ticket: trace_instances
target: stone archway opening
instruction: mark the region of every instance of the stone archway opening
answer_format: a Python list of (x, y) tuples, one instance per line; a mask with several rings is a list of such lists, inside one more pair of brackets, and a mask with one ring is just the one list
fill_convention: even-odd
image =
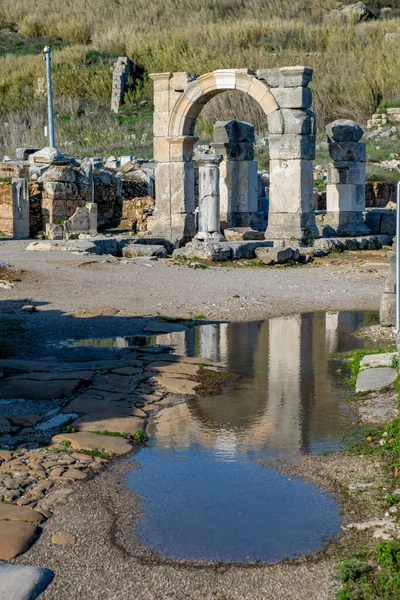
[(197, 139), (194, 135), (196, 120), (206, 104), (217, 95), (229, 90), (237, 90), (253, 98), (267, 117), (270, 134), (270, 168), (271, 178), (268, 238), (307, 240), (318, 235), (312, 208), (312, 163), (315, 151), (315, 117), (311, 110), (312, 95), (308, 85), (312, 77), (312, 70), (305, 67), (289, 67), (289, 68), (253, 71), (246, 69), (219, 70), (200, 76), (184, 73), (163, 73), (150, 75), (154, 82), (154, 156), (157, 162), (156, 171), (156, 209), (153, 224), (153, 234), (178, 239), (191, 239), (196, 235), (193, 154), (194, 145)]

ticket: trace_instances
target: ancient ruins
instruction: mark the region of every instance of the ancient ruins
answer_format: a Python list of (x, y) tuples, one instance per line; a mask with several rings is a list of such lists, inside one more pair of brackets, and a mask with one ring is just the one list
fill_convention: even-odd
[[(115, 252), (138, 243), (159, 256), (171, 254), (180, 259), (198, 257), (217, 261), (242, 258), (255, 258), (268, 264), (295, 261), (304, 262), (333, 250), (378, 248), (392, 241), (395, 231), (394, 212), (380, 201), (381, 188), (369, 186), (366, 194), (366, 151), (361, 127), (350, 120), (337, 120), (326, 127), (330, 161), (327, 174), (326, 200), (321, 203), (314, 189), (315, 172), (316, 122), (312, 108), (312, 69), (300, 66), (277, 69), (225, 69), (198, 76), (184, 72), (151, 74), (154, 87), (154, 159), (149, 161), (128, 157), (68, 158), (55, 149), (19, 148), (15, 160), (5, 160), (0, 166), (0, 233), (15, 238), (38, 238), (59, 241), (87, 238), (103, 253), (101, 235), (116, 236)], [(218, 121), (214, 124), (213, 139), (209, 145), (197, 147), (198, 138), (194, 135), (196, 120), (210, 98), (229, 90), (237, 90), (255, 100), (263, 110), (268, 134), (269, 172), (260, 172), (255, 157), (256, 136), (252, 124), (238, 120)], [(112, 110), (117, 111), (123, 99), (123, 92), (135, 68), (126, 57), (120, 57), (114, 67)]]

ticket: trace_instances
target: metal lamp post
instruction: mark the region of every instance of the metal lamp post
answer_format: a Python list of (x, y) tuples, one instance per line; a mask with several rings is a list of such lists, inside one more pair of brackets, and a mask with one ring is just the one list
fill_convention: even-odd
[(55, 148), (54, 135), (54, 128), (53, 105), (52, 92), (51, 69), (51, 50), (49, 46), (46, 46), (43, 51), (44, 51), (44, 59), (46, 62), (47, 89), (48, 113), (48, 123), (49, 145), (51, 148)]
[(400, 180), (397, 184), (397, 194), (396, 217), (396, 331), (400, 333), (400, 205)]

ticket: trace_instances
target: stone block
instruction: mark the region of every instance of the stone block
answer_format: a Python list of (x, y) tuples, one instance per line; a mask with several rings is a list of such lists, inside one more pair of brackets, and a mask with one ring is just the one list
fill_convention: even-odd
[(345, 162), (337, 162), (328, 164), (327, 180), (328, 184), (356, 184), (365, 185), (366, 179), (366, 163), (347, 161)]
[(173, 254), (173, 258), (180, 259), (192, 259), (209, 260), (215, 262), (223, 262), (232, 258), (233, 254), (232, 249), (228, 243), (224, 242), (198, 242), (194, 241), (186, 245), (185, 247), (174, 250)]
[(389, 274), (385, 282), (385, 286), (384, 291), (391, 294), (396, 294), (396, 274), (394, 273), (389, 273)]
[(334, 142), (329, 144), (329, 152), (331, 157), (334, 162), (345, 162), (349, 161), (356, 162), (366, 162), (366, 148), (365, 143), (357, 142)]
[(294, 253), (293, 249), (290, 247), (263, 247), (255, 249), (255, 253), (258, 259), (264, 264), (270, 265), (273, 264), (279, 264), (287, 262), (289, 260), (293, 259)]
[(42, 164), (50, 164), (56, 161), (64, 158), (63, 156), (56, 148), (46, 147), (34, 153), (29, 155), (29, 161), (32, 162)]
[(56, 198), (60, 200), (72, 200), (78, 198), (78, 186), (74, 183), (67, 183), (55, 181), (45, 181), (44, 184), (44, 190), (45, 194), (52, 198)]
[(271, 134), (268, 139), (269, 141), (269, 148), (270, 160), (278, 159), (283, 160), (296, 160), (300, 159), (312, 161), (315, 157), (315, 135), (307, 135), (285, 134), (281, 135), (277, 134)]
[(213, 140), (217, 143), (242, 142), (246, 142), (255, 143), (255, 139), (254, 126), (246, 122), (235, 120), (229, 121), (217, 121), (214, 126)]
[(264, 240), (264, 232), (262, 231), (255, 230), (245, 226), (246, 227), (240, 227), (228, 228), (224, 229), (224, 235), (227, 241), (239, 241), (260, 240)]
[(166, 258), (168, 255), (167, 251), (164, 246), (160, 245), (129, 244), (124, 246), (122, 250), (122, 255), (127, 258), (144, 257), (153, 257)]
[(382, 213), (379, 211), (368, 211), (364, 213), (364, 220), (365, 224), (368, 228), (372, 234), (379, 234), (381, 229), (380, 227), (381, 223)]
[(229, 245), (232, 251), (232, 259), (255, 259), (257, 250), (267, 247), (272, 247), (272, 242), (264, 240), (263, 241), (229, 242)]
[(268, 225), (265, 235), (267, 240), (292, 240), (308, 242), (319, 236), (319, 233), (315, 223), (315, 214), (310, 212), (306, 213), (269, 213)]
[(365, 211), (365, 185), (356, 184), (328, 184), (326, 189), (327, 199), (327, 212), (340, 211)]
[(308, 135), (312, 135), (316, 134), (316, 121), (314, 113), (310, 110), (294, 109), (281, 109), (268, 115), (268, 129), (270, 134), (287, 134)]
[(63, 226), (50, 223), (46, 223), (45, 229), (46, 237), (51, 240), (62, 240), (63, 238)]
[(24, 161), (28, 160), (29, 156), (40, 150), (40, 148), (17, 148), (16, 151), (16, 160), (20, 161)]
[[(326, 235), (325, 228), (329, 227), (333, 231), (328, 235), (345, 236), (352, 236), (369, 235), (371, 230), (365, 225), (362, 212), (358, 211), (335, 210), (333, 211), (327, 211), (324, 220), (324, 235)], [(347, 249), (357, 249), (356, 247)]]
[(307, 67), (299, 66), (297, 67), (286, 67), (279, 69), (260, 69), (256, 71), (257, 78), (266, 82), (269, 87), (307, 87), (310, 82), (312, 81), (313, 69)]
[(359, 142), (361, 139), (364, 133), (362, 129), (358, 124), (351, 120), (345, 119), (339, 119), (332, 122), (326, 126), (326, 130), (328, 137), (328, 142), (336, 142), (340, 143), (345, 142)]
[(213, 142), (212, 146), (216, 154), (221, 154), (225, 159), (230, 160), (235, 160), (237, 161), (242, 160), (249, 161), (254, 160), (254, 144), (249, 142), (245, 142), (235, 143), (236, 142), (219, 143)]
[(386, 292), (382, 294), (380, 308), (380, 324), (383, 326), (392, 327), (396, 325), (396, 295), (392, 293), (386, 293)]
[(276, 160), (272, 159), (270, 162), (270, 189), (269, 216), (273, 213), (297, 213), (302, 212), (309, 213), (313, 208), (313, 165), (312, 161), (306, 160)]
[(311, 107), (312, 103), (312, 92), (310, 88), (300, 87), (278, 87), (273, 88), (272, 93), (280, 109), (288, 108), (291, 109), (307, 109)]
[(396, 235), (396, 213), (391, 211), (385, 211), (382, 215), (380, 233), (387, 235)]

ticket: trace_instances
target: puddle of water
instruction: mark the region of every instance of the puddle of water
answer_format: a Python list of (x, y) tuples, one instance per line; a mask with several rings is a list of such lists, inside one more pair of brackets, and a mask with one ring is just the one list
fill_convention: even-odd
[(142, 498), (145, 515), (136, 532), (142, 541), (169, 558), (185, 558), (240, 562), (271, 562), (319, 550), (340, 528), (339, 511), (333, 498), (318, 491), (316, 487), (259, 465), (255, 461), (274, 457), (332, 450), (340, 446), (343, 435), (352, 427), (351, 412), (342, 403), (348, 392), (338, 371), (342, 365), (331, 357), (335, 353), (363, 347), (365, 342), (351, 334), (371, 315), (363, 313), (324, 313), (320, 312), (272, 319), (261, 322), (201, 325), (184, 332), (152, 337), (147, 343), (174, 344), (177, 353), (226, 362), (231, 370), (242, 376), (220, 396), (199, 398), (157, 413), (150, 426), (151, 445), (134, 458), (143, 467), (127, 475), (128, 487)]

